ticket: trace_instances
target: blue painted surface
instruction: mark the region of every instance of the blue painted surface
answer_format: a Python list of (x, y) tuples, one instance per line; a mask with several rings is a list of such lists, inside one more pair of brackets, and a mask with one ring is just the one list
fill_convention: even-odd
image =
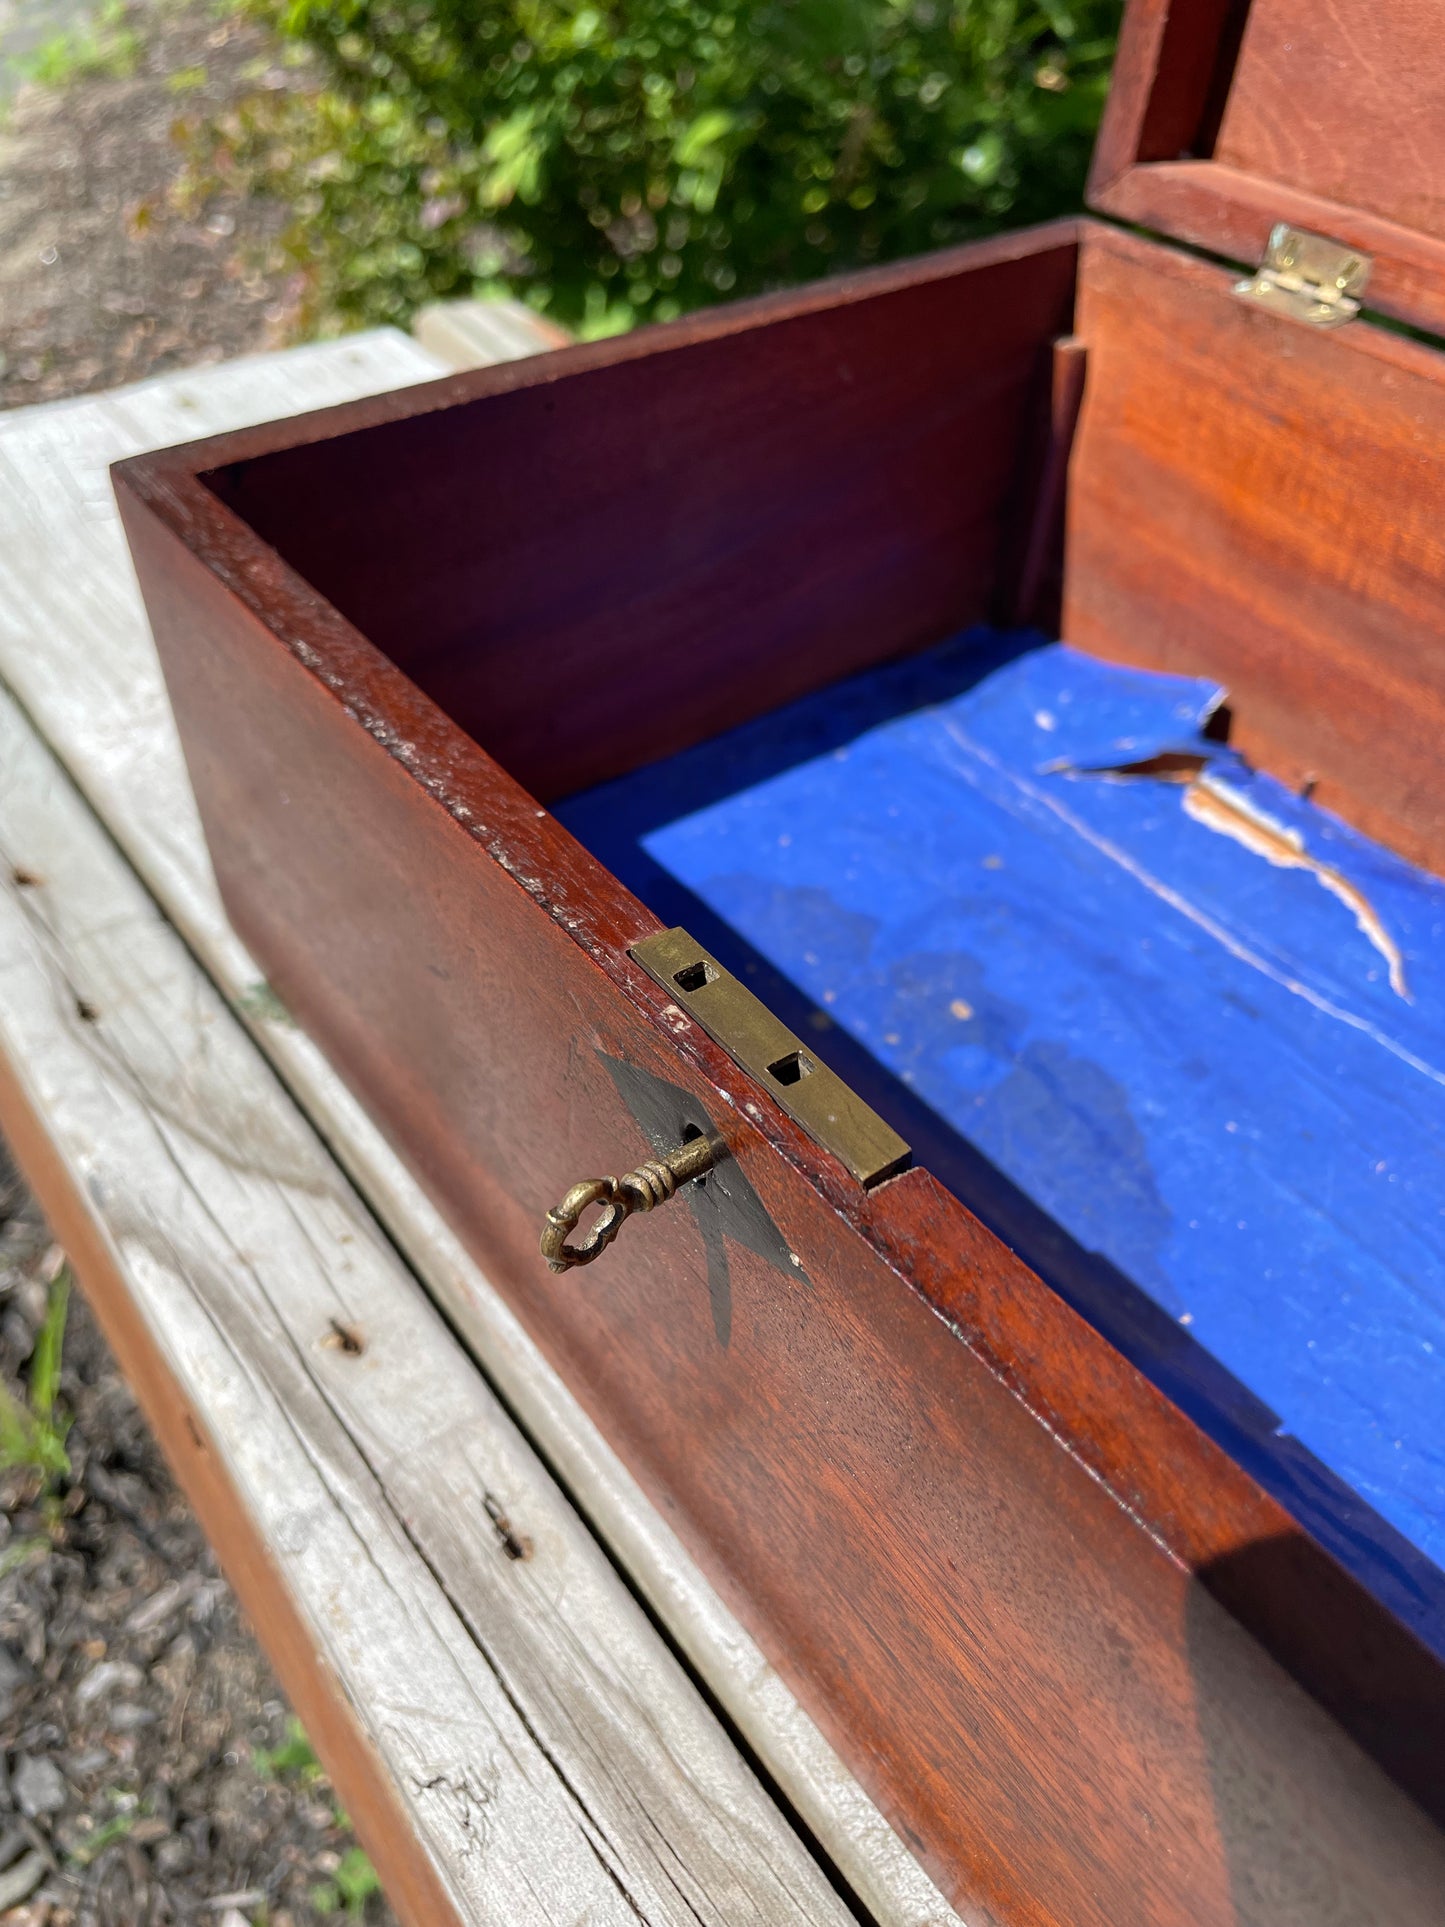
[[(916, 1152), (1271, 1486), (1435, 1646), (1445, 1647), (1445, 889), (1201, 734), (1222, 693), (1210, 684), (1105, 665), (1059, 645), (977, 631), (913, 661), (858, 678), (560, 807), (557, 814), (667, 920), (683, 923), (758, 984), (915, 1144)], [(1194, 782), (1108, 772), (1164, 752), (1202, 756)], [(1217, 820), (1292, 863), (1271, 862)]]

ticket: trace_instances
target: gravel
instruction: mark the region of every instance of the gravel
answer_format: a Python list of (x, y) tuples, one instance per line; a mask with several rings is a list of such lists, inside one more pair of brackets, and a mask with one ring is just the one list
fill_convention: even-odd
[[(304, 1927), (336, 1916), (319, 1905), (354, 1842), (320, 1769), (307, 1762), (280, 1690), (83, 1302), (72, 1292), (59, 1403), (74, 1418), (66, 1443), (72, 1471), (46, 1499), (33, 1472), (0, 1470), (0, 1927)], [(0, 1376), (13, 1398), (23, 1396), (30, 1352), (62, 1260), (0, 1148)], [(374, 1927), (393, 1920), (377, 1895), (360, 1916)], [(280, 1748), (290, 1762), (268, 1762), (266, 1751)]]
[(256, 88), (287, 88), (301, 84), (257, 22), (220, 16), (209, 0), (133, 0), (124, 17), (140, 48), (133, 74), (77, 76), (62, 88), (23, 86), (0, 124), (0, 409), (110, 388), (152, 374), (281, 346), (294, 337), (304, 285), (277, 257), (273, 244), (286, 216), (282, 207), (224, 188), (193, 205), (181, 190), (187, 124), (220, 112)]

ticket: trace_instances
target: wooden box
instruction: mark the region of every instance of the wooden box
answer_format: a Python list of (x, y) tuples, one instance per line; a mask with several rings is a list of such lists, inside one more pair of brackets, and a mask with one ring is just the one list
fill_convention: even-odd
[[(227, 905), (278, 994), (325, 1048), (846, 1759), (970, 1921), (1090, 1924), (1439, 1920), (1445, 1799), (1445, 1579), (1368, 1483), (1322, 1463), (1166, 1309), (983, 1157), (806, 984), (739, 943), (792, 1038), (747, 1050), (700, 999), (738, 976), (655, 946), (662, 920), (557, 817), (710, 739), (786, 710), (819, 755), (818, 693), (965, 633), (948, 662), (997, 647), (975, 624), (1040, 625), (1096, 658), (1224, 685), (1230, 748), (1411, 864), (1445, 868), (1445, 359), (1434, 344), (1347, 314), (1367, 254), (1366, 305), (1427, 330), (1445, 320), (1437, 23), (1413, 0), (1322, 15), (1299, 0), (1132, 0), (1092, 200), (1230, 263), (1097, 220), (1067, 222), (123, 464), (115, 481)], [(668, 1207), (629, 1223), (595, 1267), (553, 1276), (537, 1247), (546, 1212), (576, 1180), (621, 1170), (697, 1133), (720, 1135), (727, 1158)], [(902, 1170), (886, 1136), (834, 1146), (788, 1081), (830, 1063), (916, 1151)], [(1237, 1291), (1287, 1307), (1309, 1264), (1288, 1247)], [(1274, 276), (1241, 294), (1280, 222), (1338, 245), (1277, 244)], [(1135, 776), (1198, 773), (1198, 747), (1136, 758)], [(1336, 868), (1313, 865), (1355, 926), (1374, 913)], [(1438, 1252), (1422, 1230), (1418, 1304), (1439, 1300)], [(1290, 837), (1264, 855), (1277, 871), (1309, 869)], [(1421, 1155), (1439, 1161), (1438, 1114), (1422, 1113)], [(1200, 742), (1219, 742), (1224, 712), (1204, 704)], [(1115, 1200), (1106, 1160), (1094, 1190), (1105, 1221)], [(1272, 982), (1321, 1005), (1276, 959)]]

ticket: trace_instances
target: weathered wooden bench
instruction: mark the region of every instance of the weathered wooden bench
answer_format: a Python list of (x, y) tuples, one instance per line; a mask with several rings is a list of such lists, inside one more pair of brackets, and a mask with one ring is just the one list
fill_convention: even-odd
[[(120, 456), (429, 378), (444, 364), (401, 333), (382, 331), (0, 417), (0, 1126), (11, 1142), (403, 1918), (413, 1923), (840, 1922), (859, 1916), (917, 1927), (957, 1918), (824, 1741), (311, 1044), (263, 983), (222, 913), (110, 491), (106, 467)], [(435, 335), (443, 350), (495, 358), (537, 345), (515, 318)]]

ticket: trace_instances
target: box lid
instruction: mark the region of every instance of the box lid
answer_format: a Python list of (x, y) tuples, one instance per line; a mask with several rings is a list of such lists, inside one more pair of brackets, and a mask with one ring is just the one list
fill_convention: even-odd
[(1423, 328), (1445, 333), (1445, 49), (1439, 0), (1342, 0), (1128, 0), (1109, 102), (1090, 174), (1091, 206), (1254, 267), (1263, 260), (1272, 230), (1283, 223), (1372, 257), (1364, 305)]

